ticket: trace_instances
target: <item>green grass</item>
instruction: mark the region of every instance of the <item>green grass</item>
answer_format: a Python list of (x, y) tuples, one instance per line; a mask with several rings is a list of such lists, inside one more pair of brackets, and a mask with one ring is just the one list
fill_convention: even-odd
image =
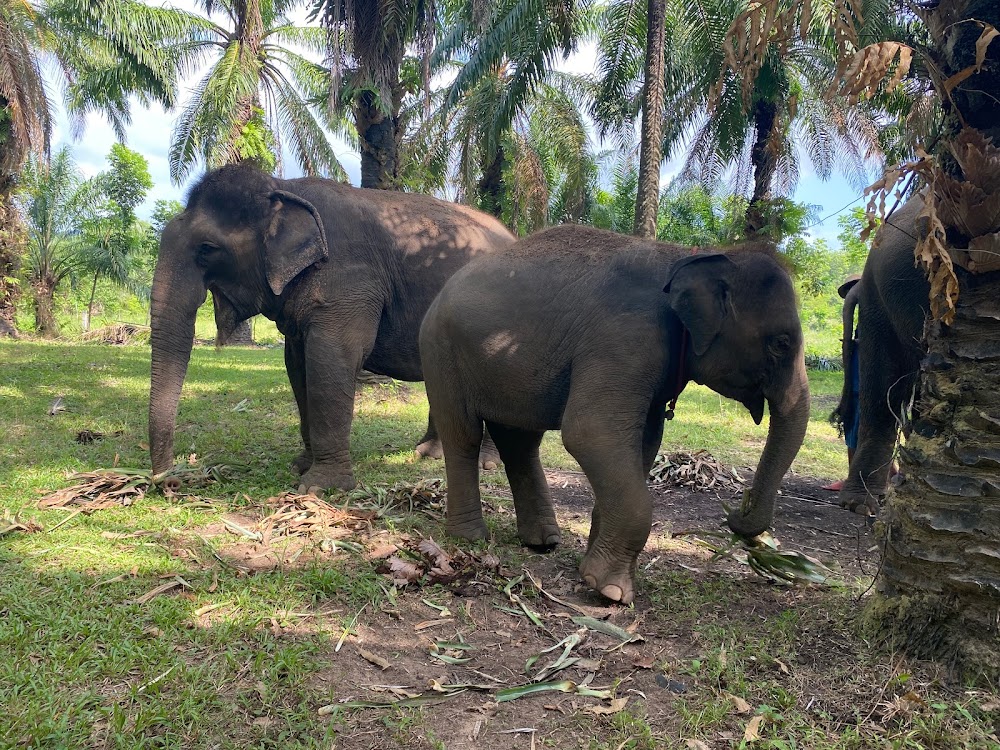
[[(359, 611), (370, 642), (394, 639), (396, 654), (423, 648), (417, 635), (388, 615), (387, 582), (366, 560), (346, 553), (248, 575), (215, 557), (239, 541), (223, 533), (206, 533), (227, 510), (237, 512), (295, 485), (288, 464), (298, 451), (297, 417), (285, 376), (281, 350), (196, 347), (182, 398), (175, 450), (236, 467), (226, 480), (201, 491), (214, 504), (201, 506), (150, 495), (134, 505), (86, 515), (35, 507), (41, 495), (65, 485), (66, 473), (114, 466), (145, 467), (149, 348), (24, 342), (0, 342), (0, 509), (41, 522), (47, 531), (0, 538), (0, 748), (217, 748), (444, 747), (451, 720), (433, 708), (372, 714), (339, 711), (321, 718), (315, 709), (352, 693), (356, 656), (332, 648)], [(538, 747), (623, 748), (688, 747), (680, 738), (700, 738), (711, 747), (737, 747), (748, 717), (734, 716), (722, 691), (738, 695), (766, 716), (759, 748), (994, 748), (992, 716), (977, 707), (985, 700), (921, 686), (929, 706), (879, 732), (856, 726), (895, 673), (895, 660), (857, 640), (849, 617), (855, 592), (793, 591), (726, 575), (697, 575), (665, 562), (641, 574), (644, 626), (659, 657), (657, 669), (690, 686), (684, 696), (661, 691), (609, 718), (573, 711), (561, 718), (540, 708), (548, 699), (525, 699), (509, 709), (520, 722), (559, 722), (538, 738)], [(442, 463), (416, 460), (412, 449), (425, 427), (427, 405), (421, 385), (367, 387), (358, 402), (352, 450), (357, 476), (365, 483), (411, 482), (444, 475)], [(725, 463), (753, 467), (766, 435), (766, 425), (755, 426), (743, 408), (702, 388), (690, 387), (665, 431), (664, 450), (708, 449)], [(840, 389), (837, 373), (811, 373), (814, 403), (807, 441), (793, 468), (803, 474), (835, 478), (845, 470), (843, 445), (825, 419)], [(513, 572), (544, 559), (573, 568), (579, 550), (568, 544), (547, 559), (516, 548), (509, 505), (490, 519), (506, 569)], [(498, 614), (488, 606), (469, 616), (462, 601), (445, 588), (399, 593), (399, 605), (430, 613), (419, 599), (441, 600), (455, 610), (457, 626), (470, 631)], [(778, 670), (777, 664), (807, 663), (815, 651), (829, 664), (804, 684)], [(441, 527), (421, 516), (402, 514), (382, 526), (441, 537)], [(552, 433), (544, 444), (544, 462), (549, 467), (577, 468)], [(189, 586), (141, 604), (130, 602), (178, 574)], [(82, 429), (109, 433), (105, 439), (84, 446), (74, 439)], [(805, 708), (816, 691), (823, 694), (822, 712)], [(60, 396), (67, 410), (49, 417), (47, 409)], [(853, 711), (851, 689), (863, 697), (863, 708)], [(502, 580), (483, 592), (479, 596), (499, 596)], [(503, 475), (496, 471), (486, 481), (502, 488)], [(900, 681), (885, 701), (905, 693)], [(482, 629), (495, 642), (495, 624)], [(515, 743), (510, 734), (490, 741)], [(387, 673), (385, 682), (407, 678)]]

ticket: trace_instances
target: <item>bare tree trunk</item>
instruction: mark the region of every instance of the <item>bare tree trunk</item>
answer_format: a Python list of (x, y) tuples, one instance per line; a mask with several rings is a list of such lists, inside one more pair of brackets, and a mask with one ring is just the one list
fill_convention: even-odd
[[(947, 226), (951, 209), (937, 214), (946, 223), (948, 250), (957, 264), (978, 271), (970, 274), (958, 268), (959, 293), (956, 316), (950, 325), (932, 320), (925, 328), (927, 355), (921, 366), (918, 416), (900, 452), (906, 483), (889, 495), (880, 526), (885, 549), (878, 591), (869, 611), (873, 621), (892, 643), (918, 656), (945, 659), (973, 679), (996, 680), (1000, 673), (1000, 435), (1000, 271), (988, 253), (969, 264), (972, 242), (999, 245), (1000, 210), (991, 216), (985, 206), (999, 206), (1000, 144), (1000, 43), (991, 44), (983, 69), (941, 99), (951, 120), (951, 137), (966, 123), (995, 144), (962, 160), (971, 168), (964, 174), (953, 150), (939, 152), (939, 161), (950, 179), (971, 182), (969, 191), (934, 189), (940, 207), (952, 206), (974, 215), (981, 225), (971, 238), (968, 226)], [(935, 44), (934, 63), (942, 80), (975, 64), (975, 44), (984, 28), (969, 18), (1000, 26), (1000, 5), (994, 0), (943, 0), (938, 7), (922, 11)]]
[(754, 108), (755, 140), (751, 152), (751, 160), (754, 176), (754, 191), (747, 208), (745, 222), (745, 232), (747, 239), (762, 234), (766, 234), (771, 221), (767, 209), (767, 203), (771, 197), (771, 188), (777, 165), (776, 155), (773, 148), (772, 135), (776, 124), (778, 108), (774, 102), (758, 100)]
[(656, 237), (659, 189), (659, 174), (662, 157), (662, 136), (664, 111), (665, 53), (666, 17), (664, 0), (647, 0), (647, 23), (646, 72), (643, 98), (639, 174), (634, 231), (635, 235), (652, 239)]

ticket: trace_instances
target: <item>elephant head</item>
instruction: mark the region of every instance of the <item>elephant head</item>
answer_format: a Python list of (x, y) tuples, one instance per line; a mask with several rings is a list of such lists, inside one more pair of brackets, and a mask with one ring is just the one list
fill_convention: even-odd
[(687, 257), (674, 264), (665, 290), (670, 306), (685, 327), (689, 350), (686, 357), (689, 378), (745, 405), (758, 425), (763, 420), (765, 401), (770, 411), (768, 435), (751, 488), (745, 494), (741, 507), (730, 512), (727, 524), (740, 536), (753, 537), (767, 529), (773, 520), (775, 498), (782, 479), (801, 446), (809, 417), (809, 389), (804, 361), (803, 340), (794, 290), (789, 276), (768, 253), (748, 251), (727, 254), (704, 254)]
[(240, 322), (259, 313), (273, 311), (287, 286), (299, 275), (329, 255), (323, 223), (315, 207), (304, 198), (282, 189), (278, 181), (249, 166), (236, 165), (210, 172), (190, 192), (187, 207), (164, 228), (152, 286), (151, 315), (152, 352), (149, 415), (150, 449), (154, 474), (170, 469), (173, 459), (173, 437), (178, 403), (192, 348), (196, 314), (208, 291), (213, 293), (219, 344), (225, 342)]

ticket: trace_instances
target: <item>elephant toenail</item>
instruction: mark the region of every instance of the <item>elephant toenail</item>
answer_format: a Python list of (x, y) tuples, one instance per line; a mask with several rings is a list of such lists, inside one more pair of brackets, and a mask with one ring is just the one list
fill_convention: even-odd
[(499, 467), (496, 462), (490, 461), (485, 461), (481, 467), (485, 470), (494, 470)]
[(624, 593), (620, 586), (609, 584), (600, 589), (600, 593), (607, 598), (613, 601), (623, 601)]

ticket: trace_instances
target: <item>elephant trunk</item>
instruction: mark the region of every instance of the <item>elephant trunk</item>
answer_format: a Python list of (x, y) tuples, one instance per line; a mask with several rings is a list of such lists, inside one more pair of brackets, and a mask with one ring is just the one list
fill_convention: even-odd
[(733, 532), (745, 538), (752, 538), (762, 533), (770, 527), (773, 519), (776, 496), (782, 480), (803, 442), (810, 414), (810, 403), (808, 382), (803, 358), (800, 351), (789, 385), (766, 395), (770, 412), (768, 437), (757, 467), (752, 487), (745, 492), (740, 508), (731, 511), (728, 517), (728, 525)]
[(185, 270), (174, 267), (167, 252), (167, 232), (165, 231), (159, 260), (153, 277), (151, 308), (151, 377), (149, 411), (149, 441), (153, 473), (158, 474), (171, 468), (173, 461), (173, 440), (178, 404), (192, 349), (197, 310), (205, 300), (207, 291), (203, 280), (195, 267)]

